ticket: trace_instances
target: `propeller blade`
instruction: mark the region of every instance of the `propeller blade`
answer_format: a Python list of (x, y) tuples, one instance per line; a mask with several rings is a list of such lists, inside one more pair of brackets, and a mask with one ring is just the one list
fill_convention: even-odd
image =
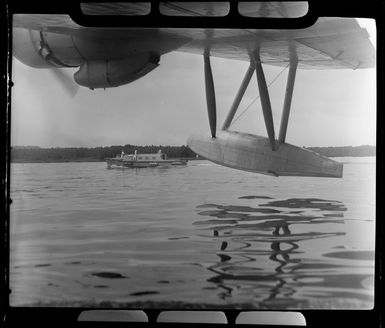
[(74, 80), (61, 69), (57, 68), (50, 69), (53, 73), (55, 77), (64, 88), (69, 95), (73, 97), (78, 93), (79, 87)]

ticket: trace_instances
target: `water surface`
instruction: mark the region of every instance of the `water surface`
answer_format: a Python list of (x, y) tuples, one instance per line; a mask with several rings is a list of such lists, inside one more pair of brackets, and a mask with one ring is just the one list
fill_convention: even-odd
[(279, 309), (302, 308), (372, 308), (374, 295), (375, 191), (375, 158), (339, 158), (344, 164), (344, 179), (322, 178), (273, 177), (233, 170), (204, 161), (190, 161), (187, 167), (136, 169), (107, 169), (105, 163), (61, 163), (11, 164), (11, 230), (10, 297), (12, 306), (68, 306), (210, 308)]

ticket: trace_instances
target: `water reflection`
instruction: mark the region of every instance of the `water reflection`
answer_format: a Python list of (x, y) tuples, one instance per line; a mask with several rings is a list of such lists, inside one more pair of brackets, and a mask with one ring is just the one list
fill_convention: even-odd
[[(198, 229), (212, 233), (204, 235), (220, 245), (216, 254), (220, 260), (207, 268), (214, 275), (206, 281), (216, 286), (218, 298), (228, 300), (232, 297), (251, 296), (259, 308), (301, 308), (312, 307), (309, 302), (317, 302), (318, 298), (342, 300), (350, 299), (371, 302), (373, 296), (362, 290), (362, 281), (368, 278), (368, 274), (352, 273), (351, 263), (340, 263), (328, 260), (334, 256), (316, 256), (317, 250), (312, 248), (310, 241), (346, 235), (341, 228), (344, 223), (344, 212), (346, 208), (342, 202), (312, 198), (273, 200), (266, 203), (267, 196), (243, 196), (238, 198), (254, 202), (264, 201), (256, 206), (209, 204), (197, 205), (198, 214), (209, 218), (194, 222)], [(316, 229), (309, 229), (313, 225), (317, 225)], [(332, 304), (329, 307), (337, 307), (340, 305)]]

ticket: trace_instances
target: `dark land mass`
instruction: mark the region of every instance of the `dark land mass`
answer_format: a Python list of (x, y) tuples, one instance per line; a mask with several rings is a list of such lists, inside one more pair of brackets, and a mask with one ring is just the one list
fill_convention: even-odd
[[(126, 154), (132, 154), (136, 149), (138, 153), (146, 154), (159, 152), (160, 148), (170, 158), (174, 158), (197, 159), (196, 155), (188, 146), (145, 146), (127, 145), (121, 146), (115, 146), (88, 148), (84, 147), (76, 148), (42, 148), (35, 146), (14, 146), (11, 150), (11, 162), (84, 162), (103, 161), (109, 157), (114, 157), (123, 150)], [(342, 157), (351, 156), (355, 157), (372, 156), (376, 156), (376, 146), (364, 146), (353, 147), (351, 146), (341, 147), (308, 147), (307, 149), (314, 151), (324, 156), (331, 157)]]
[(157, 153), (161, 149), (170, 158), (195, 158), (196, 156), (192, 150), (186, 146), (143, 146), (127, 145), (121, 146), (116, 146), (101, 147), (89, 148), (84, 147), (76, 148), (42, 148), (34, 146), (14, 146), (11, 150), (11, 162), (85, 162), (104, 161), (105, 158), (114, 157), (118, 154), (121, 154), (122, 150), (127, 154), (132, 154), (136, 149), (139, 154)]
[(357, 157), (376, 156), (376, 147), (368, 145), (364, 145), (360, 146), (352, 147), (354, 146), (332, 147), (310, 147), (306, 149), (308, 149), (318, 153), (321, 155), (328, 157)]

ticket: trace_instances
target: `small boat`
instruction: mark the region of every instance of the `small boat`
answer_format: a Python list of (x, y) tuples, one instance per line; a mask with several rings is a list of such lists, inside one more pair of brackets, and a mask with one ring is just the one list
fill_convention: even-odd
[(113, 166), (125, 167), (134, 168), (162, 167), (175, 166), (180, 166), (187, 165), (187, 160), (181, 159), (168, 159), (166, 154), (160, 150), (156, 153), (144, 154), (138, 154), (136, 150), (135, 150), (134, 154), (125, 154), (122, 150), (122, 153), (117, 155), (112, 158), (106, 158), (107, 166), (109, 169)]

